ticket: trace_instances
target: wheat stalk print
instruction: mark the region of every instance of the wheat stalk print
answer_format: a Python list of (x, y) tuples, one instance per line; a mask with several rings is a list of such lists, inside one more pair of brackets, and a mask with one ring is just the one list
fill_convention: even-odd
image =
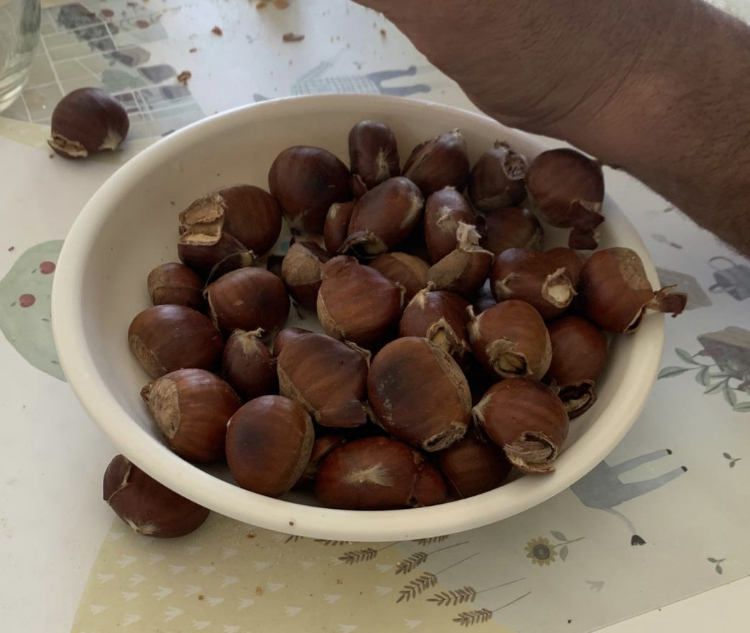
[(434, 587), (437, 583), (439, 575), (452, 568), (472, 558), (479, 554), (477, 552), (454, 563), (434, 573), (429, 572), (425, 572), (405, 585), (399, 592), (399, 596), (397, 603), (404, 601), (408, 602), (427, 589)]
[(464, 612), (459, 613), (457, 617), (452, 619), (452, 621), (457, 623), (461, 626), (467, 627), (483, 623), (490, 621), (495, 613), (521, 600), (529, 595), (531, 591), (528, 592), (509, 602), (495, 609), (490, 610), (486, 608), (482, 609)]
[(474, 601), (478, 595), (525, 580), (525, 577), (514, 580), (477, 591), (476, 589), (470, 586), (466, 586), (457, 589), (439, 592), (426, 601), (432, 602), (437, 606), (455, 606), (465, 603)]
[(417, 552), (403, 559), (396, 564), (395, 570), (395, 574), (408, 574), (427, 560), (428, 557), (434, 554), (468, 543), (469, 542), (462, 542), (436, 549), (431, 552)]
[(351, 565), (372, 560), (381, 552), (400, 543), (399, 541), (377, 549), (370, 547), (364, 549), (347, 551), (343, 555), (339, 557), (339, 560)]
[(286, 544), (297, 542), (303, 538), (305, 538), (304, 537), (297, 535), (290, 535), (284, 542), (284, 544)]
[(314, 542), (321, 544), (325, 546), (332, 546), (347, 545), (351, 544), (351, 541), (325, 540), (327, 539), (314, 539)]
[(417, 539), (415, 542), (418, 544), (423, 546), (426, 545), (443, 542), (449, 538), (449, 535), (445, 535), (443, 536), (439, 536), (421, 539)]

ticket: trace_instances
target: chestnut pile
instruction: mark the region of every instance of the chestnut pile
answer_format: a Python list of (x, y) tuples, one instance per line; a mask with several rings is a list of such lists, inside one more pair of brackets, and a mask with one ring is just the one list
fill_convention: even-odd
[[(608, 333), (634, 333), (648, 310), (680, 314), (686, 295), (651, 288), (638, 255), (628, 248), (606, 248), (587, 256), (579, 251), (595, 249), (604, 191), (600, 164), (571, 149), (546, 150), (530, 163), (505, 143), (497, 143), (471, 166), (465, 138), (456, 129), (416, 146), (402, 167), (394, 132), (383, 122), (361, 121), (349, 134), (350, 168), (324, 148), (296, 146), (284, 150), (269, 167), (269, 193), (252, 185), (228, 186), (204, 195), (179, 214), (178, 263), (162, 264), (149, 273), (147, 284), (153, 306), (134, 317), (128, 333), (130, 348), (151, 380), (140, 393), (163, 439), (178, 456), (195, 463), (225, 461), (239, 486), (262, 495), (281, 496), (293, 488), (310, 489), (327, 507), (360, 510), (408, 508), (476, 495), (501, 486), (513, 467), (524, 473), (550, 473), (567, 436), (569, 421), (595, 405), (597, 381), (605, 368)], [(174, 526), (130, 516), (115, 501), (129, 489), (112, 482), (105, 495), (117, 513), (145, 534), (175, 536)], [(291, 308), (315, 312), (323, 334), (284, 325)], [(550, 225), (570, 229), (569, 246), (544, 250), (544, 228), (537, 215)], [(116, 471), (139, 473), (128, 482), (150, 495), (159, 487), (143, 473), (119, 462)], [(285, 219), (292, 232), (291, 245), (282, 260), (270, 254)], [(202, 516), (186, 501), (185, 520), (194, 526)]]

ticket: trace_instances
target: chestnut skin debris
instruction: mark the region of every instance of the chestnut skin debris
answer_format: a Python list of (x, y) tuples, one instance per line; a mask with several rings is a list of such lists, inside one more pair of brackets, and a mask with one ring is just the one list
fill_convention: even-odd
[[(226, 464), (236, 485), (252, 493), (284, 498), (287, 493), (314, 495), (323, 507), (352, 511), (405, 510), (494, 493), (516, 474), (542, 476), (553, 471), (575, 418), (597, 414), (597, 393), (606, 370), (610, 337), (635, 332), (651, 310), (678, 315), (685, 307), (686, 295), (652, 287), (638, 253), (623, 247), (596, 248), (606, 214), (601, 164), (573, 149), (556, 149), (529, 158), (501, 139), (470, 145), (461, 130), (436, 130), (432, 139), (398, 139), (398, 121), (367, 119), (350, 128), (347, 158), (318, 147), (299, 145), (283, 149), (269, 167), (268, 186), (226, 184), (199, 196), (175, 218), (175, 243), (181, 263), (160, 261), (155, 253), (145, 288), (154, 306), (135, 306), (127, 341), (143, 372), (144, 409), (168, 449), (189, 462)], [(209, 511), (170, 490), (118, 455), (104, 474), (104, 499), (138, 534), (175, 538), (199, 528)], [(545, 248), (545, 228), (569, 229), (567, 247)], [(73, 101), (93, 97), (75, 93), (58, 108), (67, 113)], [(402, 165), (398, 147), (411, 149)], [(63, 120), (75, 132), (74, 120)]]

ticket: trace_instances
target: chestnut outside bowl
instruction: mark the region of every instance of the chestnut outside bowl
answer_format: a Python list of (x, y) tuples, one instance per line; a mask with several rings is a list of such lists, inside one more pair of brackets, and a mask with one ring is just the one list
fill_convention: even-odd
[[(395, 131), (403, 161), (418, 142), (459, 127), (468, 141), (472, 162), (497, 139), (509, 141), (514, 148), (532, 158), (546, 147), (536, 138), (506, 127), (487, 117), (436, 104), (386, 96), (328, 95), (275, 100), (245, 107), (208, 118), (166, 137), (128, 162), (97, 191), (76, 220), (60, 255), (52, 297), (53, 328), (61, 363), (73, 390), (86, 411), (129, 459), (166, 486), (215, 511), (251, 524), (293, 534), (337, 540), (382, 541), (415, 539), (453, 533), (489, 524), (531, 508), (565, 489), (589, 472), (616, 446), (636, 420), (655, 381), (663, 346), (664, 317), (650, 314), (635, 335), (614, 337), (606, 373), (599, 385), (598, 401), (587, 413), (572, 422), (568, 441), (552, 475), (522, 477), (488, 493), (432, 507), (376, 512), (335, 510), (320, 507), (310, 493), (292, 493), (281, 499), (263, 497), (234, 485), (225, 467), (200, 468), (181, 459), (165, 446), (138, 393), (149, 379), (128, 349), (127, 329), (134, 315), (150, 305), (145, 284), (148, 271), (162, 262), (177, 261), (177, 216), (191, 201), (221, 184), (250, 183), (267, 189), (267, 173), (278, 152), (293, 144), (325, 147), (348, 163), (347, 140), (349, 129), (363, 118), (385, 120)], [(632, 247), (643, 259), (650, 281), (658, 283), (655, 269), (642, 240), (614, 201), (606, 198), (600, 245)], [(547, 247), (565, 244), (564, 235), (550, 229)]]

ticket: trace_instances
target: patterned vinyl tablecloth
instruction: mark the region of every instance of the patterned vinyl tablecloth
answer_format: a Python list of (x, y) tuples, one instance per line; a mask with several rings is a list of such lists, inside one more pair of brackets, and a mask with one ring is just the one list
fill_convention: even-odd
[[(85, 577), (83, 532), (104, 540), (75, 614), (73, 633), (204, 631), (208, 633), (439, 631), (477, 630), (546, 633), (591, 631), (750, 574), (750, 485), (750, 263), (692, 224), (678, 211), (622, 174), (607, 172), (607, 187), (645, 238), (664, 284), (676, 284), (691, 295), (686, 313), (668, 324), (663, 366), (642, 417), (617, 449), (571, 489), (520, 516), (466, 533), (414, 542), (369, 544), (320, 541), (264, 531), (215, 515), (195, 534), (169, 543), (135, 536), (117, 518), (107, 533), (110, 511), (97, 499), (100, 475), (114, 450), (90, 424), (68, 389), (58, 363), (50, 330), (50, 293), (59, 249), (76, 215), (93, 191), (120, 165), (157, 138), (212, 113), (243, 104), (289, 95), (341, 92), (396, 94), (472, 108), (455, 84), (439, 73), (382, 17), (343, 0), (252, 2), (245, 0), (166, 1), (86, 0), (44, 3), (42, 41), (23, 97), (0, 118), (0, 220), (5, 228), (0, 251), (0, 375), (5, 386), (6, 418), (0, 429), (0, 554), (5, 562), (0, 595), (21, 590), (22, 598), (1, 607), (0, 619), (42, 631), (40, 613), (61, 613), (61, 631), (68, 629), (73, 610), (50, 597), (41, 607), (30, 596), (42, 574), (66, 582), (65, 565)], [(133, 125), (126, 151), (81, 163), (53, 159), (45, 144), (51, 110), (63, 94), (84, 84), (102, 86), (127, 106)], [(30, 563), (37, 547), (54, 561)], [(300, 42), (282, 42), (287, 31), (306, 36)], [(29, 482), (45, 493), (24, 499)], [(185, 69), (193, 75), (185, 85), (175, 78)]]

